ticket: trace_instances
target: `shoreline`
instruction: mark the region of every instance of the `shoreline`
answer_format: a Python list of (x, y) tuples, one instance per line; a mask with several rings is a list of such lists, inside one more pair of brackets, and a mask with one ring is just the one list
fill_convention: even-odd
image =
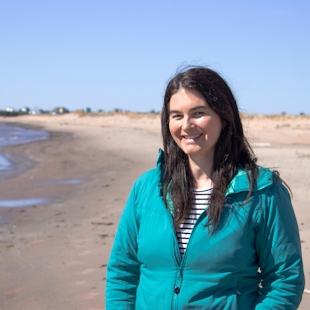
[[(30, 199), (34, 197), (46, 197), (51, 199), (50, 203), (16, 208), (0, 208), (0, 260), (5, 268), (0, 269), (0, 305), (7, 310), (23, 309), (27, 310), (40, 309), (104, 309), (105, 271), (118, 220), (134, 180), (146, 170), (155, 166), (158, 145), (160, 141), (152, 131), (144, 131), (134, 127), (116, 128), (88, 125), (73, 124), (63, 125), (55, 122), (46, 124), (45, 130), (55, 133), (48, 139), (26, 144), (10, 146), (8, 150), (24, 155), (37, 162), (32, 168), (18, 175), (0, 182), (1, 199)], [(12, 278), (12, 270), (22, 276)], [(141, 144), (147, 148), (143, 153), (140, 148)], [(83, 182), (70, 182), (79, 179)]]
[(52, 133), (46, 131), (43, 126), (38, 126), (30, 124), (24, 123), (12, 122), (8, 122), (0, 121), (0, 122), (6, 126), (10, 126), (11, 127), (37, 131), (42, 133), (42, 134), (46, 133), (48, 137), (40, 138), (34, 138), (29, 141), (24, 141), (22, 140), (18, 143), (10, 143), (0, 146), (0, 154), (8, 164), (8, 168), (1, 170), (0, 179), (1, 180), (8, 178), (16, 177), (18, 175), (30, 169), (35, 165), (35, 161), (28, 158), (19, 154), (15, 150), (14, 152), (14, 147), (23, 144), (31, 143), (43, 140), (49, 139)]
[[(7, 147), (6, 151), (24, 155), (35, 163), (31, 168), (8, 179), (0, 180), (1, 199), (30, 199), (34, 197), (46, 197), (51, 199), (48, 203), (15, 208), (0, 208), (0, 260), (4, 267), (0, 269), (0, 305), (7, 310), (23, 309), (27, 310), (40, 309), (71, 309), (104, 310), (105, 272), (118, 221), (130, 190), (136, 178), (147, 170), (155, 167), (158, 149), (161, 145), (161, 140), (159, 119), (129, 119), (122, 117), (86, 117), (80, 118), (74, 115), (46, 117), (28, 116), (16, 119), (13, 122), (19, 126), (31, 122), (30, 126), (41, 126), (51, 134), (49, 139)], [(307, 212), (310, 195), (307, 181), (310, 177), (310, 121), (301, 123), (299, 130), (295, 122), (287, 126), (287, 121), (256, 121), (248, 120), (245, 125), (246, 132), (250, 137), (251, 142), (264, 143), (269, 142), (270, 146), (255, 146), (254, 151), (259, 159), (259, 164), (271, 167), (278, 167), (281, 174), (293, 191), (293, 203), (301, 235), (306, 281), (306, 288), (310, 289), (310, 217)], [(305, 293), (299, 310), (310, 309), (310, 294)], [(12, 276), (12, 271), (19, 277)]]

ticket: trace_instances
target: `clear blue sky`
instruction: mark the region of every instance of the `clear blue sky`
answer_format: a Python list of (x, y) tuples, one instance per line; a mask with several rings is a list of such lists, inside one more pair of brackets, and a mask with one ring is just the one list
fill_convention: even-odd
[(11, 106), (17, 108), (25, 106), (32, 108), (52, 109), (56, 106), (64, 106), (72, 110), (91, 107), (93, 111), (100, 109), (107, 111), (116, 108), (134, 111), (160, 110), (164, 91), (167, 81), (181, 64), (206, 65), (217, 71), (227, 80), (236, 96), (240, 109), (248, 113), (259, 113), (268, 114), (285, 112), (289, 114), (310, 113), (310, 0), (234, 0), (177, 0), (138, 1), (78, 0), (0, 0), (0, 110)]

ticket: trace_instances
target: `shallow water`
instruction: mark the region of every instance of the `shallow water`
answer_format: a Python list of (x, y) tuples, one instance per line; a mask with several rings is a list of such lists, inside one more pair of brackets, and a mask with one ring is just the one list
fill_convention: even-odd
[[(2, 146), (21, 144), (27, 143), (39, 140), (47, 139), (49, 136), (48, 132), (42, 131), (29, 129), (25, 129), (20, 127), (14, 126), (10, 126), (5, 123), (0, 122), (0, 152)], [(13, 168), (11, 162), (4, 156), (0, 154), (0, 171), (7, 170)]]
[(12, 163), (5, 157), (1, 155), (0, 156), (0, 171), (8, 170), (11, 169), (12, 165)]
[[(18, 207), (27, 207), (37, 205), (50, 203), (53, 200), (50, 198), (46, 198), (40, 197), (42, 198), (32, 198), (18, 199), (4, 200), (0, 200), (0, 208), (3, 207), (7, 208)], [(60, 184), (71, 185), (80, 184), (86, 182), (87, 182), (87, 180), (81, 179), (69, 179), (65, 180), (49, 180), (43, 183), (52, 184)], [(0, 218), (0, 223), (1, 221), (1, 216)]]
[(15, 207), (24, 207), (42, 204), (47, 204), (51, 200), (47, 198), (25, 198), (27, 199), (22, 199), (4, 200), (0, 200), (0, 207), (6, 207), (10, 208)]
[(71, 179), (67, 180), (50, 180), (45, 182), (48, 184), (66, 184), (70, 185), (79, 184), (86, 182), (86, 180), (80, 179)]

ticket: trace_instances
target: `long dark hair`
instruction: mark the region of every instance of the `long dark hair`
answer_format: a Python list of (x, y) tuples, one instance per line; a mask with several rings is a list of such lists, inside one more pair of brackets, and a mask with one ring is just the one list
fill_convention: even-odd
[(237, 171), (240, 167), (247, 171), (250, 188), (247, 198), (249, 198), (256, 181), (258, 172), (254, 153), (249, 144), (244, 134), (237, 104), (232, 92), (226, 82), (219, 74), (208, 68), (197, 66), (181, 71), (169, 81), (165, 92), (161, 117), (162, 135), (164, 148), (165, 168), (163, 190), (164, 200), (168, 208), (168, 204), (167, 193), (173, 202), (174, 212), (174, 225), (176, 230), (189, 213), (193, 205), (195, 182), (189, 166), (188, 156), (183, 151), (175, 142), (172, 137), (169, 128), (170, 97), (181, 89), (197, 91), (202, 95), (210, 107), (218, 114), (221, 119), (223, 126), (219, 139), (215, 147), (213, 169), (211, 178), (214, 184), (209, 207), (207, 210), (208, 214), (208, 221), (207, 226), (212, 227), (214, 231), (219, 223), (222, 210), (225, 200), (225, 193), (229, 183)]

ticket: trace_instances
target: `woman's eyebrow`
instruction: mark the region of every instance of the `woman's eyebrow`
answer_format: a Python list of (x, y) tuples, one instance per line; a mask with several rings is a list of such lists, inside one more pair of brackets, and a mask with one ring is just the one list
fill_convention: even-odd
[(170, 109), (169, 114), (182, 113), (180, 111), (176, 110), (171, 110)]
[(190, 111), (201, 109), (207, 109), (207, 106), (203, 105), (201, 106), (197, 106), (190, 109)]
[[(207, 109), (207, 106), (201, 105), (203, 106), (196, 106), (192, 108), (189, 110), (190, 112), (200, 109)], [(171, 110), (170, 109), (169, 114), (181, 113), (183, 113), (178, 110)]]

